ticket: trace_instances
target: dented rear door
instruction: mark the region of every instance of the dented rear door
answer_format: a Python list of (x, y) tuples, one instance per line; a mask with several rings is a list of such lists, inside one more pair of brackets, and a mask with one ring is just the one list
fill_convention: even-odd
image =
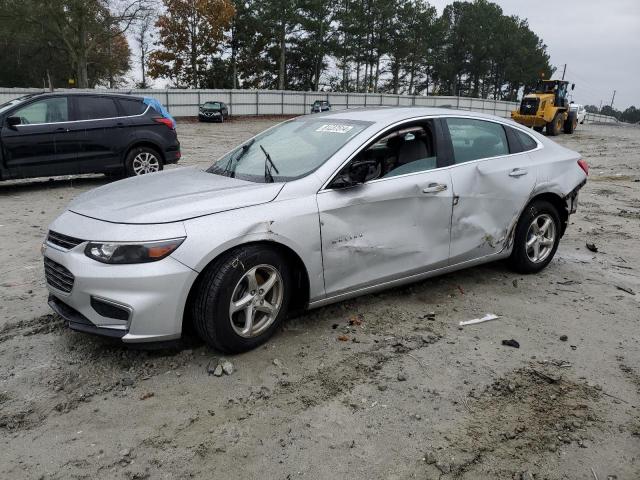
[[(501, 124), (477, 119), (447, 119), (456, 163), (450, 169), (454, 193), (451, 234), (450, 265), (456, 264), (501, 252), (505, 249), (520, 214), (530, 197), (536, 184), (538, 170), (531, 161), (528, 153), (509, 154), (507, 139), (500, 134)], [(498, 131), (494, 140), (488, 138)]]
[(449, 254), (450, 225), (452, 198), (451, 178), (448, 169), (438, 169), (401, 176), (380, 179), (350, 188), (320, 191), (317, 196), (320, 218), (323, 260), (326, 292), (328, 296), (338, 295), (347, 291), (379, 284), (446, 266)]

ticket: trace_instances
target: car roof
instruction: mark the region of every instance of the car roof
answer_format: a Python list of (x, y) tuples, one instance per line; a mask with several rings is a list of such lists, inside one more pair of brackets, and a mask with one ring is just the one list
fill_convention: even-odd
[(519, 125), (511, 120), (503, 117), (498, 117), (493, 115), (461, 110), (446, 108), (422, 107), (379, 107), (357, 108), (320, 113), (314, 115), (314, 119), (325, 118), (328, 120), (346, 120), (371, 122), (382, 125), (395, 123), (404, 120), (410, 120), (411, 118), (431, 116), (464, 116), (481, 119), (499, 120), (505, 123), (510, 124)]
[(105, 92), (97, 90), (99, 91), (89, 92), (85, 91), (81, 92), (73, 91), (49, 92), (42, 92), (31, 94), (24, 100), (42, 97), (70, 96), (108, 96), (141, 100), (145, 98), (142, 96), (123, 93), (119, 93)]

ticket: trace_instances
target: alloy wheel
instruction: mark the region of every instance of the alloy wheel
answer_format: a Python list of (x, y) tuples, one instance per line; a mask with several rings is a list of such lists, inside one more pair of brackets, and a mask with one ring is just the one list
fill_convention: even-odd
[(157, 157), (152, 153), (143, 151), (137, 154), (134, 158), (132, 164), (132, 168), (135, 175), (139, 175), (156, 172), (160, 171), (160, 163)]
[(526, 239), (526, 254), (530, 261), (534, 263), (540, 263), (545, 261), (552, 251), (556, 240), (556, 225), (551, 215), (544, 213), (535, 217), (528, 229)]
[(284, 289), (281, 276), (277, 269), (270, 265), (263, 264), (253, 267), (245, 273), (234, 288), (229, 308), (229, 317), (233, 330), (240, 336), (246, 338), (252, 338), (261, 334), (271, 326), (277, 317), (282, 305)]

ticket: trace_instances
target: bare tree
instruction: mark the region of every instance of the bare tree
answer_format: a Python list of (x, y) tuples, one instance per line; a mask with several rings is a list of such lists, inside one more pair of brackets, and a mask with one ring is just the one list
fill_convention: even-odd
[(153, 37), (154, 27), (158, 17), (158, 4), (154, 1), (149, 1), (140, 12), (133, 28), (133, 37), (137, 45), (137, 55), (139, 60), (141, 71), (141, 80), (138, 84), (138, 88), (149, 88), (146, 79), (146, 63), (153, 44)]

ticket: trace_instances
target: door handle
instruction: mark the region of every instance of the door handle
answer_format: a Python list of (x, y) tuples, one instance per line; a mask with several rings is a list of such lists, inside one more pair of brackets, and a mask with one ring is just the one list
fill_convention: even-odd
[(68, 132), (69, 130), (68, 128), (60, 127), (56, 129), (55, 132), (58, 133), (64, 132)]
[(528, 172), (528, 170), (519, 168), (514, 168), (509, 174), (509, 176), (514, 177), (518, 177), (526, 175)]
[(426, 194), (429, 193), (436, 193), (444, 191), (448, 188), (446, 184), (432, 183), (431, 182), (428, 186), (422, 189), (422, 192)]

